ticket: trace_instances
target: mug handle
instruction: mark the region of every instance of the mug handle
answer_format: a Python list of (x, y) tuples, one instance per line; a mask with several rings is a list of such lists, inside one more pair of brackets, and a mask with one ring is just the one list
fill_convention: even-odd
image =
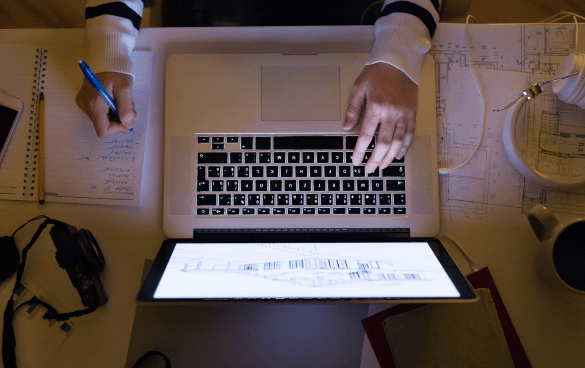
[(542, 242), (548, 240), (552, 235), (557, 226), (560, 226), (560, 222), (556, 218), (547, 208), (539, 204), (533, 207), (528, 213), (528, 220), (531, 226), (539, 241)]

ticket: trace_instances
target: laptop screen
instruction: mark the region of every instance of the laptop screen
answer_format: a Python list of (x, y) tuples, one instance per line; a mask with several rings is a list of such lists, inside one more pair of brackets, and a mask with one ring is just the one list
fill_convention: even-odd
[(414, 241), (407, 239), (403, 241), (327, 242), (195, 242), (176, 242), (166, 249), (162, 267), (153, 267), (148, 300), (213, 300), (322, 299), (331, 300), (340, 299), (363, 300), (398, 299), (462, 299), (469, 297), (469, 289), (461, 290), (461, 275), (451, 262), (445, 260), (446, 252), (440, 243), (430, 240)]

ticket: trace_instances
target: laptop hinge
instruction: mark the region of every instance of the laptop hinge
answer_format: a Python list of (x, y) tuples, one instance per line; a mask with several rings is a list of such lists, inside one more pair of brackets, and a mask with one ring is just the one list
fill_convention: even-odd
[(398, 237), (402, 237), (406, 238), (410, 237), (410, 228), (285, 228), (281, 229), (271, 228), (256, 228), (258, 229), (251, 228), (249, 229), (193, 229), (193, 237), (199, 233), (246, 233), (269, 232), (277, 232), (281, 233), (292, 232), (381, 232), (390, 233)]

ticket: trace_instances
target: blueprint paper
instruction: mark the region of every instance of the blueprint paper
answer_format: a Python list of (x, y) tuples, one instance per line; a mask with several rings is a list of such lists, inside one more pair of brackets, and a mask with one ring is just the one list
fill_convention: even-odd
[[(527, 228), (526, 213), (534, 204), (543, 204), (556, 213), (585, 216), (585, 191), (580, 189), (562, 190), (550, 190), (525, 180), (514, 168), (508, 159), (501, 140), (503, 123), (507, 112), (493, 113), (493, 109), (501, 108), (519, 97), (522, 91), (534, 83), (553, 79), (562, 60), (569, 54), (583, 51), (584, 37), (580, 37), (579, 50), (575, 49), (575, 24), (470, 25), (469, 54), (465, 42), (465, 24), (441, 24), (434, 38), (430, 52), (435, 60), (437, 84), (437, 120), (440, 166), (453, 166), (463, 161), (476, 145), (479, 128), (472, 120), (479, 114), (473, 111), (478, 92), (468, 69), (469, 64), (479, 72), (480, 85), (487, 101), (485, 131), (478, 151), (466, 166), (448, 175), (440, 175), (441, 209), (441, 221), (458, 221)], [(537, 163), (540, 170), (555, 171), (562, 175), (585, 175), (585, 165), (579, 149), (579, 144), (585, 144), (585, 112), (574, 105), (561, 103), (548, 84), (542, 94), (527, 103), (517, 125), (518, 143), (522, 151), (528, 150), (527, 156)], [(552, 141), (556, 146), (553, 155), (543, 153), (551, 150)], [(505, 71), (521, 72), (509, 74)]]

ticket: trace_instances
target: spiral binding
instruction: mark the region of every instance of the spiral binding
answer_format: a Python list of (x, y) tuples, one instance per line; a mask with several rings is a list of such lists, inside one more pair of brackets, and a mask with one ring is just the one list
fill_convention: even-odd
[(38, 109), (40, 93), (44, 90), (47, 54), (48, 50), (41, 48), (37, 48), (36, 53), (33, 90), (30, 103), (30, 112), (27, 149), (26, 162), (23, 186), (23, 195), (27, 200), (34, 196), (35, 192), (35, 186), (37, 166), (38, 138), (38, 128), (37, 124), (38, 114)]

